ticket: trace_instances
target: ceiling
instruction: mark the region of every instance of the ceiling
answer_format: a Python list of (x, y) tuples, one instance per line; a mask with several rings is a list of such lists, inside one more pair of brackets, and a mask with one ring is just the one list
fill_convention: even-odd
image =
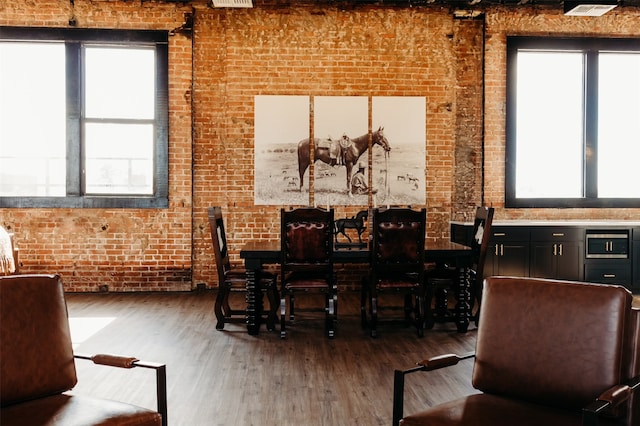
[[(319, 6), (353, 8), (366, 6), (389, 7), (419, 7), (443, 5), (447, 5), (458, 8), (466, 8), (473, 7), (477, 9), (481, 9), (486, 6), (526, 7), (537, 6), (544, 8), (552, 7), (555, 8), (562, 8), (564, 0), (253, 0), (254, 7), (266, 7)], [(640, 0), (617, 0), (618, 8), (632, 7), (633, 8), (640, 8)], [(168, 2), (179, 3), (201, 3), (208, 0), (178, 1), (180, 0), (164, 0)], [(594, 3), (594, 0), (586, 0), (584, 1)]]

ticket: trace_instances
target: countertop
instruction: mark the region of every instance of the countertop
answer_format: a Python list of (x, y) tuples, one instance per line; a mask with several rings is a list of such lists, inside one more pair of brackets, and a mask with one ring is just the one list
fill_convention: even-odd
[[(609, 221), (601, 220), (590, 221), (586, 220), (551, 220), (547, 221), (543, 220), (494, 220), (491, 226), (571, 226), (594, 227), (605, 227), (609, 226), (622, 227), (636, 227), (640, 226), (640, 220), (631, 220), (627, 221), (623, 220), (613, 220)], [(451, 224), (462, 225), (473, 225), (473, 222), (451, 221)]]

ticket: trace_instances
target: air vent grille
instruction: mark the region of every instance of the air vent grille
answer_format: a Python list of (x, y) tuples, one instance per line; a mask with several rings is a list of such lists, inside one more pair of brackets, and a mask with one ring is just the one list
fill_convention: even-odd
[(212, 0), (213, 7), (222, 8), (226, 7), (229, 8), (252, 8), (253, 6), (252, 0)]
[(598, 4), (578, 3), (574, 3), (570, 4), (565, 1), (565, 15), (570, 16), (588, 16), (595, 17), (603, 15), (611, 10), (616, 7), (616, 4)]

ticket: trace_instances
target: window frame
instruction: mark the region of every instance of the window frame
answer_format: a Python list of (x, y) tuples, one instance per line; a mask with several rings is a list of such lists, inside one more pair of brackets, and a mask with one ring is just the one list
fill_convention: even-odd
[[(9, 197), (0, 197), (0, 208), (168, 208), (168, 31), (144, 30), (118, 30), (96, 29), (0, 27), (0, 41), (65, 42), (66, 104), (66, 196), (60, 197), (13, 196)], [(136, 195), (84, 194), (82, 175), (84, 167), (82, 153), (84, 141), (82, 130), (84, 119), (82, 91), (84, 72), (82, 53), (84, 43), (92, 45), (145, 46), (154, 46), (156, 54), (155, 78), (156, 82), (155, 105), (155, 127), (153, 165), (153, 195)]]
[[(505, 207), (510, 208), (625, 208), (640, 207), (640, 198), (606, 198), (597, 196), (598, 134), (598, 51), (640, 52), (640, 38), (562, 38), (515, 36), (509, 36), (507, 40), (506, 121), (505, 168)], [(545, 50), (563, 50), (580, 51), (585, 55), (583, 124), (584, 128), (582, 161), (583, 165), (583, 196), (579, 198), (516, 198), (516, 142), (517, 54), (518, 49)]]

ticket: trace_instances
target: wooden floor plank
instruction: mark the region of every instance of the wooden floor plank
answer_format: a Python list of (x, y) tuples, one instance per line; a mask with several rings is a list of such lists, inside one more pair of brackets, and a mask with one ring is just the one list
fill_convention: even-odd
[[(340, 311), (336, 338), (330, 341), (324, 336), (322, 318), (317, 314), (299, 312), (293, 325), (288, 326), (288, 339), (280, 340), (278, 332), (267, 332), (263, 326), (258, 336), (249, 336), (243, 324), (226, 324), (224, 331), (216, 331), (213, 309), (215, 292), (195, 292), (191, 293), (67, 294), (67, 302), (72, 325), (91, 324), (90, 318), (111, 318), (106, 326), (76, 345), (76, 352), (93, 353), (102, 352), (130, 355), (167, 364), (169, 425), (201, 426), (218, 425), (359, 425), (391, 425), (393, 369), (410, 367), (425, 357), (451, 352), (464, 353), (474, 349), (476, 332), (474, 328), (464, 334), (456, 333), (454, 324), (440, 324), (418, 339), (413, 328), (381, 324), (379, 338), (373, 339), (360, 327), (359, 295), (348, 292), (340, 293)], [(154, 375), (151, 371), (117, 370), (77, 361), (79, 383), (73, 392), (126, 401), (152, 408), (155, 403)], [(408, 377), (405, 413), (415, 412), (426, 406), (474, 392), (470, 384), (472, 361), (466, 361), (445, 372), (418, 373)], [(304, 296), (296, 301), (305, 307)]]

